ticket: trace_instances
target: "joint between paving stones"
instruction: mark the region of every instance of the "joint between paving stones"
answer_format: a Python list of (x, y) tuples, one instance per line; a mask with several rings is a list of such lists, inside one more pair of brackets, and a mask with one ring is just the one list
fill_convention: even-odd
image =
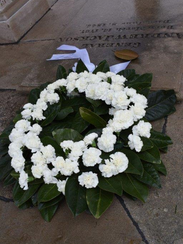
[(162, 127), (162, 134), (166, 134), (167, 123), (168, 121), (168, 116), (165, 116), (164, 119), (164, 123)]
[(3, 196), (0, 196), (0, 200), (6, 202), (14, 202), (13, 199), (7, 198)]
[(125, 211), (127, 215), (130, 219), (138, 232), (140, 235), (142, 239), (142, 240), (145, 244), (149, 244), (149, 243), (144, 234), (140, 228), (138, 224), (134, 219), (131, 214), (124, 201), (121, 196), (116, 195), (117, 198)]

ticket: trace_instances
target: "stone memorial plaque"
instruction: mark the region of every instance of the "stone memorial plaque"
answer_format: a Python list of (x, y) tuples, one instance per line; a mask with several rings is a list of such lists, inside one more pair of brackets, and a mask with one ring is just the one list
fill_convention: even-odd
[[(128, 49), (134, 50), (139, 54), (139, 58), (131, 62), (128, 68), (134, 68), (140, 74), (147, 72), (154, 74), (152, 86), (153, 89), (175, 89), (177, 93), (180, 89), (182, 70), (183, 31), (182, 23), (183, 19), (183, 7), (182, 0), (169, 1), (163, 0), (161, 2), (148, 0), (146, 1), (139, 1), (117, 0), (113, 1), (109, 0), (101, 1), (93, 0), (86, 3), (70, 24), (58, 37), (58, 45), (65, 44), (74, 45), (80, 48), (86, 48), (90, 55), (91, 62), (97, 64), (105, 58), (111, 65), (122, 62), (120, 59), (115, 58), (114, 53), (115, 50)], [(59, 63), (68, 67), (72, 65), (73, 61), (59, 61), (54, 64)], [(57, 51), (53, 50), (53, 53), (62, 53)]]

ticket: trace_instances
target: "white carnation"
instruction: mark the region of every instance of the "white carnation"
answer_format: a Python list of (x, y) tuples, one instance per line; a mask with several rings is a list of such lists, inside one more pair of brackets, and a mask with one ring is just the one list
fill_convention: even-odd
[(34, 152), (31, 158), (31, 162), (35, 165), (43, 165), (47, 162), (46, 161), (43, 155), (40, 151), (37, 151), (35, 154)]
[(83, 161), (83, 164), (88, 167), (91, 166), (95, 166), (96, 164), (100, 164), (102, 160), (100, 157), (101, 153), (101, 151), (100, 150), (96, 148), (90, 147), (90, 148), (85, 150), (82, 157)]
[(47, 163), (52, 162), (56, 157), (55, 150), (53, 146), (49, 145), (45, 146), (41, 146), (40, 151), (42, 152), (43, 156), (45, 159)]
[(69, 159), (67, 159), (62, 163), (62, 167), (60, 171), (62, 175), (69, 176), (73, 174), (74, 173), (78, 173), (79, 171), (79, 165), (77, 161), (73, 161)]
[(95, 99), (95, 92), (96, 90), (95, 89), (96, 85), (94, 84), (89, 84), (87, 87), (85, 92), (86, 96), (87, 97), (93, 99)]
[(135, 149), (135, 151), (140, 152), (143, 146), (143, 143), (140, 137), (135, 135), (130, 134), (128, 137), (129, 140), (128, 144), (131, 150), (132, 148), (132, 150)]
[(59, 193), (60, 191), (64, 196), (65, 194), (65, 188), (67, 180), (58, 180), (57, 185)]
[(42, 120), (46, 118), (43, 116), (43, 111), (41, 107), (37, 107), (35, 106), (31, 114), (31, 115), (34, 121), (35, 120)]
[(152, 126), (149, 122), (139, 121), (139, 123), (135, 126), (134, 126), (132, 130), (134, 135), (135, 135), (148, 138), (151, 136), (150, 131), (152, 127)]
[(27, 190), (28, 188), (28, 175), (25, 171), (21, 171), (20, 173), (19, 182), (20, 187), (24, 189), (22, 190)]
[(51, 105), (57, 103), (60, 99), (59, 95), (56, 93), (48, 93), (46, 98), (46, 102), (49, 102)]
[(114, 164), (112, 163), (107, 159), (106, 161), (105, 159), (105, 164), (101, 164), (99, 165), (99, 169), (104, 177), (108, 178), (112, 176), (116, 173), (116, 168)]
[(109, 152), (113, 150), (114, 148), (114, 144), (116, 143), (116, 139), (117, 139), (115, 135), (112, 133), (112, 129), (110, 127), (110, 130), (105, 132), (104, 134), (103, 132), (100, 138), (98, 138), (98, 145), (99, 149), (105, 152)]
[(22, 118), (23, 118), (27, 120), (31, 118), (32, 112), (32, 110), (30, 109), (25, 109), (21, 112)]
[(140, 103), (136, 103), (133, 107), (132, 105), (129, 111), (132, 111), (134, 119), (135, 122), (139, 120), (140, 119), (142, 119), (145, 115), (146, 112), (144, 108)]
[(82, 77), (80, 78), (76, 81), (75, 85), (79, 92), (81, 92), (81, 93), (85, 91), (88, 85), (88, 81), (87, 83), (86, 78)]
[(125, 92), (121, 91), (117, 91), (119, 92), (115, 92), (112, 100), (112, 106), (118, 109), (126, 109), (130, 102), (130, 101), (127, 96)]
[(26, 133), (28, 134), (25, 134), (23, 141), (25, 146), (33, 152), (35, 152), (39, 150), (42, 144), (39, 137), (34, 133), (30, 132)]
[(57, 183), (57, 180), (54, 176), (54, 175), (53, 171), (48, 168), (45, 168), (43, 171), (43, 177), (44, 181), (46, 184)]
[(79, 184), (82, 186), (84, 186), (89, 189), (90, 188), (95, 188), (98, 184), (99, 182), (97, 174), (90, 171), (91, 172), (85, 172), (81, 174), (78, 178)]
[(69, 149), (71, 150), (74, 144), (75, 143), (71, 140), (64, 140), (64, 141), (60, 143), (61, 148), (65, 151), (64, 152)]
[(26, 109), (31, 109), (29, 110), (33, 109), (34, 105), (30, 103), (28, 103), (24, 105), (23, 108)]
[(23, 142), (15, 141), (11, 143), (10, 143), (8, 148), (8, 150), (9, 148), (8, 153), (10, 156), (10, 157), (14, 158), (12, 157), (17, 157), (17, 155), (22, 154), (22, 149), (21, 151), (22, 143)]
[(25, 161), (25, 160), (22, 154), (20, 154), (16, 155), (16, 156), (12, 158), (11, 162), (11, 166), (15, 169), (16, 172), (20, 172), (24, 169)]
[(109, 85), (110, 87), (109, 83), (105, 82), (101, 82), (95, 86), (95, 99), (105, 100), (106, 98), (107, 93), (108, 95), (109, 89)]
[(30, 127), (30, 122), (24, 119), (19, 120), (15, 125), (15, 128), (20, 131), (24, 132), (28, 131), (29, 125)]
[(23, 130), (20, 130), (15, 128), (13, 129), (12, 130), (9, 136), (9, 140), (12, 142), (16, 142), (14, 141), (18, 142), (21, 142), (22, 141), (24, 137), (24, 133)]
[(76, 160), (81, 156), (83, 152), (86, 147), (85, 143), (83, 142), (85, 141), (81, 141), (77, 142), (74, 142), (72, 147), (71, 151), (68, 156), (70, 159), (76, 159)]
[(44, 165), (33, 165), (31, 168), (32, 173), (34, 177), (39, 179), (43, 176), (43, 172), (46, 168), (46, 166)]
[(37, 135), (39, 135), (42, 130), (42, 128), (39, 124), (35, 124), (29, 127), (29, 131), (33, 132), (34, 133)]
[(111, 160), (110, 158), (111, 163), (115, 166), (115, 175), (123, 172), (127, 169), (129, 161), (125, 154), (121, 152), (116, 152), (115, 154), (111, 154), (110, 156)]
[(98, 134), (96, 133), (90, 133), (90, 134), (84, 137), (84, 142), (86, 145), (87, 146), (92, 144), (94, 140), (98, 137)]

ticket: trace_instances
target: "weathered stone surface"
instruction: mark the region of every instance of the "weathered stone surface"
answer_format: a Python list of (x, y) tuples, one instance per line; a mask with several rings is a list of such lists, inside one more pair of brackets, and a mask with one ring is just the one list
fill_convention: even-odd
[[(49, 8), (50, 6), (46, 0), (39, 0), (41, 1), (34, 0), (24, 1), (16, 1), (14, 5), (13, 4), (14, 2), (8, 6), (9, 7), (6, 11), (6, 7), (2, 12), (0, 18), (1, 18), (0, 25), (0, 43), (10, 43), (18, 41), (40, 18), (44, 15)], [(21, 4), (17, 3), (21, 2)], [(4, 20), (1, 19), (6, 19)]]
[(174, 114), (168, 117), (167, 130), (167, 134), (171, 137), (173, 141), (173, 145), (169, 149), (167, 154), (162, 155), (164, 162), (167, 168), (168, 173), (167, 177), (161, 176), (162, 184), (162, 189), (151, 189), (149, 197), (147, 203), (143, 205), (139, 202), (133, 202), (127, 199), (125, 199), (126, 204), (132, 215), (139, 225), (141, 229), (145, 235), (150, 244), (156, 244), (158, 243), (163, 244), (182, 243), (183, 233), (183, 187), (182, 168), (183, 156), (182, 152), (183, 134), (182, 126), (183, 120), (183, 104), (181, 103), (176, 106), (177, 110)]
[(50, 223), (45, 222), (41, 217), (37, 209), (35, 208), (24, 210), (19, 209), (12, 203), (5, 203), (0, 200), (0, 207), (1, 219), (4, 220), (0, 222), (1, 236), (0, 243), (6, 244), (13, 243), (21, 244), (25, 243), (30, 244), (41, 244), (43, 243), (48, 244), (52, 243), (57, 244), (57, 243), (78, 244), (112, 244), (110, 243), (118, 244), (141, 244), (141, 237), (127, 216), (117, 199), (116, 198), (112, 205), (104, 215), (98, 220), (91, 215), (84, 213), (79, 216), (74, 218), (65, 203), (63, 203)]
[[(44, 83), (48, 81), (55, 80), (55, 76), (57, 68), (58, 62), (47, 62), (46, 59), (51, 55), (52, 51), (56, 46), (54, 42), (50, 41), (44, 41), (42, 42), (29, 43), (25, 43), (14, 45), (0, 46), (1, 59), (0, 60), (0, 89), (16, 89), (20, 86), (22, 82), (28, 80), (27, 84), (30, 84), (30, 86), (34, 86), (35, 83), (38, 84)], [(34, 75), (30, 79), (26, 78), (31, 76), (32, 73)]]
[(0, 133), (4, 130), (7, 125), (8, 125), (15, 115), (17, 110), (19, 110), (22, 106), (27, 100), (27, 96), (20, 94), (19, 93), (15, 91), (1, 90), (0, 93), (0, 105), (1, 103), (0, 110)]

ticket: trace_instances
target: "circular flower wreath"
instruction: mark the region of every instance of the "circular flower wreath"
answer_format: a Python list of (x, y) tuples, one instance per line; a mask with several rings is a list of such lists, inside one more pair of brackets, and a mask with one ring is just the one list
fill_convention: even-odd
[(57, 73), (61, 78), (41, 89), (36, 89), (31, 92), (29, 98), (29, 103), (25, 104), (22, 111), (16, 118), (14, 127), (9, 134), (9, 140), (8, 153), (11, 158), (11, 167), (15, 170), (8, 177), (18, 180), (14, 188), (14, 201), (20, 207), (28, 203), (37, 205), (44, 219), (50, 220), (64, 195), (71, 210), (76, 215), (88, 209), (97, 219), (108, 207), (112, 201), (113, 193), (120, 195), (124, 192), (145, 202), (149, 190), (145, 184), (153, 186), (160, 187), (158, 171), (165, 174), (165, 168), (160, 158), (158, 148), (164, 150), (171, 141), (169, 137), (153, 130), (151, 124), (146, 120), (153, 116), (157, 119), (171, 112), (176, 99), (174, 93), (169, 94), (162, 90), (159, 99), (163, 96), (170, 96), (169, 111), (162, 111), (161, 106), (153, 108), (147, 116), (148, 100), (156, 104), (157, 93), (151, 93), (150, 97), (146, 98), (150, 86), (151, 78), (149, 74), (139, 76), (135, 74), (134, 70), (127, 70), (117, 74), (106, 70), (106, 62), (102, 62), (93, 73), (87, 72), (84, 64), (80, 61), (75, 72), (71, 72), (67, 76), (64, 68), (60, 66)]

